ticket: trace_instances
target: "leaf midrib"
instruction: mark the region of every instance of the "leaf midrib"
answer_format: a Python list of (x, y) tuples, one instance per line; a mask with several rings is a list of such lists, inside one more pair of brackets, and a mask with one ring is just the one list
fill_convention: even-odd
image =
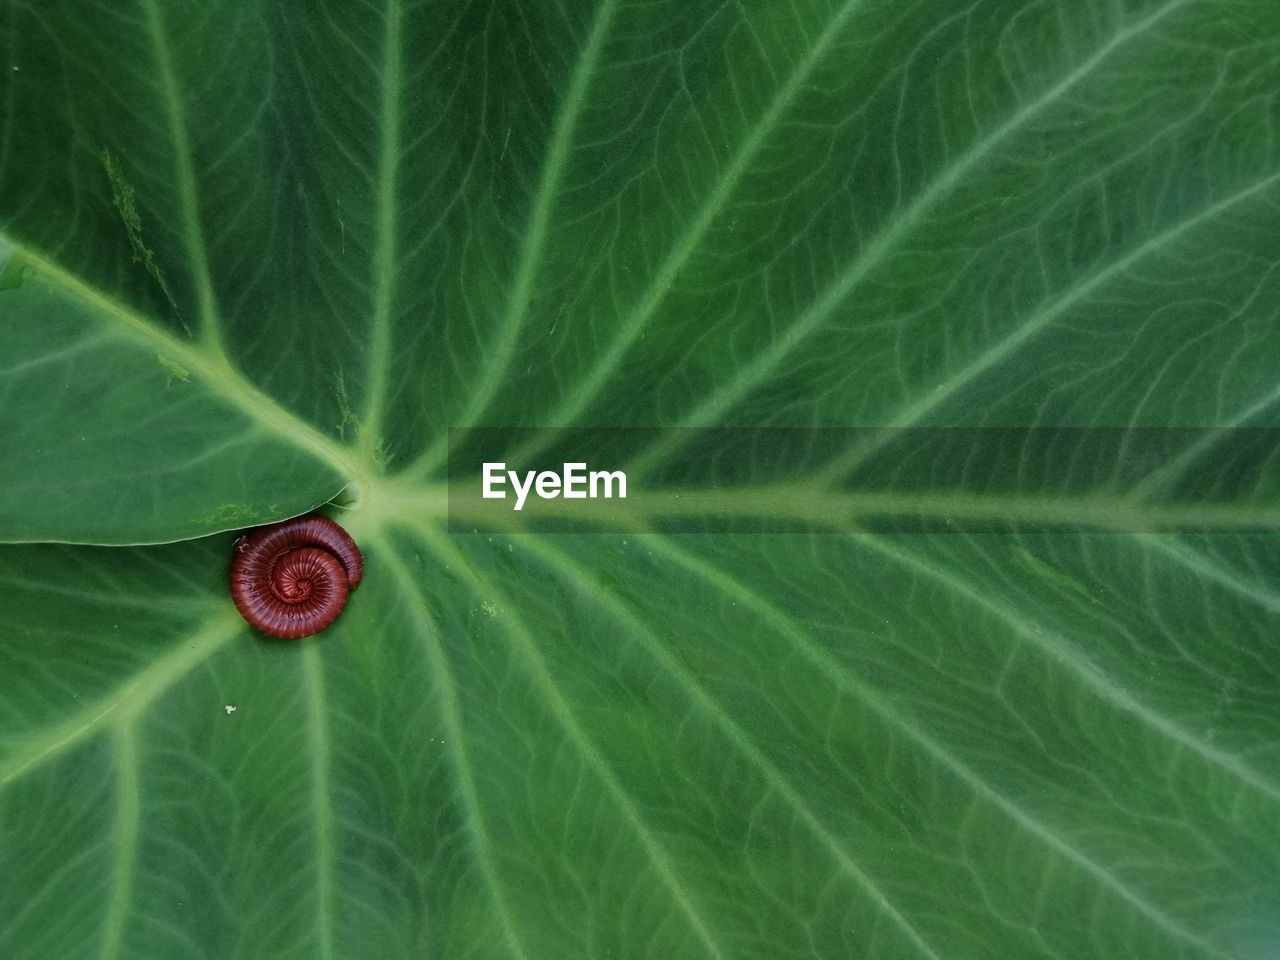
[(387, 0), (382, 73), (379, 164), (377, 176), (376, 239), (371, 268), (372, 307), (370, 328), (369, 371), (365, 414), (358, 430), (357, 445), (367, 462), (376, 462), (383, 442), (382, 431), (388, 391), (389, 369), (392, 358), (392, 309), (394, 301), (398, 240), (398, 189), (401, 141), (401, 101), (403, 86), (403, 60), (401, 30), (402, 9), (400, 0)]
[(843, 493), (803, 479), (774, 485), (740, 485), (700, 488), (660, 488), (649, 491), (631, 489), (628, 500), (543, 500), (531, 495), (520, 512), (513, 511), (510, 499), (497, 508), (480, 496), (481, 483), (477, 476), (471, 482), (459, 481), (455, 487), (387, 485), (379, 490), (379, 500), (369, 504), (364, 521), (375, 525), (449, 519), (494, 524), (513, 529), (544, 519), (564, 519), (588, 523), (602, 528), (646, 526), (661, 520), (719, 518), (791, 522), (852, 529), (865, 520), (892, 517), (925, 522), (998, 525), (1001, 530), (1022, 526), (1071, 526), (1131, 533), (1167, 530), (1280, 530), (1280, 502), (1148, 502), (1134, 496), (1105, 492), (1094, 495), (1040, 496), (1025, 494), (1000, 495), (929, 490), (909, 491), (868, 489)]
[(111, 891), (103, 926), (100, 954), (101, 960), (116, 960), (121, 956), (125, 929), (133, 896), (133, 881), (138, 852), (138, 841), (141, 812), (140, 764), (134, 727), (130, 720), (116, 725), (112, 739), (115, 808)]
[(306, 738), (311, 758), (311, 805), (314, 828), (313, 846), (315, 851), (317, 884), (316, 899), (316, 921), (319, 943), (319, 960), (333, 960), (335, 955), (332, 923), (335, 888), (334, 876), (336, 853), (330, 772), (331, 760), (324, 674), (319, 651), (314, 643), (306, 643), (300, 652), (306, 708)]
[(435, 626), (425, 614), (426, 605), (416, 582), (392, 545), (379, 543), (378, 557), (385, 562), (400, 591), (411, 600), (408, 604), (411, 619), (416, 625), (437, 689), (437, 701), (445, 733), (445, 743), (457, 783), (468, 829), (474, 842), (480, 870), (498, 913), (499, 922), (509, 950), (517, 960), (529, 960), (516, 929), (508, 893), (503, 889), (496, 865), (491, 834), (483, 815), (483, 809), (470, 760), (456, 685)]

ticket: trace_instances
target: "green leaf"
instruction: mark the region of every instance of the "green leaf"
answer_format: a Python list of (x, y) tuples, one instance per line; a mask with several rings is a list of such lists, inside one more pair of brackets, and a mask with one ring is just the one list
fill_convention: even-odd
[(344, 485), (335, 444), (295, 418), (225, 366), (48, 265), (24, 258), (36, 271), (3, 295), (4, 328), (9, 360), (0, 376), (3, 392), (0, 421), (6, 454), (0, 464), (0, 541), (48, 540), (110, 544), (171, 541), (242, 526), (282, 512), (299, 512), (331, 499)]
[[(0, 956), (17, 960), (452, 958), (983, 958), (1266, 959), (1280, 940), (1280, 516), (1272, 428), (1280, 426), (1280, 10), (1244, 0), (940, 4), (861, 0), (312, 4), (163, 0), (68, 5), (0, 3), (0, 737)], [(335, 503), (330, 509), (365, 550), (367, 575), (333, 628), (302, 642), (269, 642), (244, 625), (227, 595), (233, 531)], [(532, 502), (527, 513), (479, 514), (475, 474), (490, 455), (518, 466), (581, 458), (633, 478), (628, 500)], [(1013, 445), (962, 457), (954, 427)], [(1167, 457), (1136, 456), (1154, 429)]]

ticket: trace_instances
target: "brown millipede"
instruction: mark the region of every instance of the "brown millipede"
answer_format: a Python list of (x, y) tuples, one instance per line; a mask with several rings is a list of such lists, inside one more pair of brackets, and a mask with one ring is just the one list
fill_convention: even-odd
[(362, 578), (363, 562), (358, 546), (342, 527), (324, 516), (308, 515), (254, 529), (237, 539), (230, 574), (231, 593), (236, 606), (247, 622), (265, 634), (281, 638), (300, 638), (316, 633), (331, 625), (345, 605), (349, 589), (354, 589)]

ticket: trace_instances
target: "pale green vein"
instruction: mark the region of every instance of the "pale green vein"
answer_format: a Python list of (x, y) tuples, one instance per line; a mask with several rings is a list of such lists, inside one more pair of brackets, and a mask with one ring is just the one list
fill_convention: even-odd
[(491, 839), (483, 818), (483, 809), (468, 755), (460, 702), (447, 657), (442, 648), (435, 625), (425, 615), (426, 604), (420, 587), (391, 544), (383, 544), (378, 556), (409, 599), (406, 606), (416, 625), (430, 665), (445, 732), (446, 745), (459, 787), (462, 802), (481, 873), (489, 889), (508, 948), (517, 960), (529, 960), (515, 929), (511, 909), (499, 880)]
[(1012, 526), (1073, 526), (1127, 532), (1162, 530), (1280, 530), (1280, 503), (1208, 502), (1144, 503), (1103, 493), (1057, 497), (1029, 494), (986, 494), (946, 489), (833, 491), (806, 481), (763, 486), (744, 485), (719, 488), (629, 488), (628, 498), (605, 501), (530, 498), (520, 513), (482, 499), (480, 480), (460, 481), (445, 496), (436, 488), (417, 490), (389, 487), (378, 506), (376, 516), (387, 521), (449, 517), (514, 528), (544, 518), (574, 519), (606, 527), (633, 527), (662, 519), (699, 518), (734, 518), (791, 521), (798, 525), (853, 528), (870, 518), (902, 517), (942, 524), (962, 523), (1006, 529)]
[(351, 452), (286, 409), (239, 373), (219, 354), (211, 355), (204, 350), (163, 330), (108, 294), (90, 285), (47, 257), (1, 234), (0, 239), (13, 245), (37, 274), (100, 313), (103, 319), (140, 344), (149, 354), (159, 352), (200, 378), (202, 385), (267, 431), (330, 466), (344, 479), (368, 483), (373, 469)]
[(1190, 547), (1174, 536), (1159, 536), (1152, 534), (1140, 534), (1135, 536), (1139, 543), (1152, 550), (1157, 552), (1200, 577), (1213, 582), (1261, 606), (1272, 613), (1280, 614), (1280, 593), (1260, 583), (1252, 583), (1246, 580), (1237, 572)]
[(358, 442), (367, 459), (373, 460), (382, 453), (382, 434), (388, 390), (392, 339), (392, 312), (397, 272), (398, 189), (401, 143), (401, 102), (403, 82), (403, 43), (401, 35), (402, 8), (399, 0), (388, 0), (386, 17), (381, 85), (380, 150), (377, 180), (376, 241), (372, 264), (372, 315), (369, 346), (369, 370), (366, 388), (366, 410), (358, 435)]
[(1221, 770), (1245, 787), (1280, 803), (1280, 786), (1268, 780), (1237, 757), (1194, 735), (1172, 719), (1151, 708), (1092, 664), (1071, 642), (1034, 622), (1016, 608), (988, 596), (965, 581), (962, 577), (884, 539), (864, 533), (849, 537), (852, 541), (936, 583), (1000, 619), (1021, 639), (1075, 676), (1098, 697), (1186, 750), (1210, 767)]
[(20, 375), (47, 365), (64, 363), (77, 354), (98, 349), (111, 341), (109, 336), (101, 336), (83, 340), (39, 356), (31, 357), (12, 366), (0, 368), (0, 377), (16, 381)]
[(201, 340), (212, 354), (220, 355), (224, 353), (212, 280), (201, 220), (199, 199), (190, 134), (182, 93), (177, 80), (162, 11), (157, 0), (144, 0), (149, 30), (154, 48), (169, 131), (173, 146), (174, 174), (179, 193), (184, 242), (193, 273), (199, 311)]
[[(942, 767), (1032, 836), (1091, 876), (1159, 928), (1223, 960), (1231, 958), (1132, 887), (1108, 867), (1094, 860), (1053, 829), (993, 787), (989, 782), (926, 732), (924, 727), (903, 714), (856, 675), (851, 668), (813, 640), (783, 612), (719, 568), (676, 547), (667, 538), (652, 535), (640, 537), (646, 547), (705, 582), (759, 617), (760, 621), (794, 645), (824, 676), (829, 677), (912, 742), (935, 764)], [(592, 586), (589, 579), (581, 579), (584, 588)]]
[[(1151, 29), (1173, 11), (1185, 5), (1190, 0), (1176, 0), (1121, 31), (1056, 84), (1023, 106), (986, 136), (973, 143), (916, 195), (915, 199), (889, 221), (831, 284), (824, 293), (765, 349), (736, 369), (735, 374), (681, 420), (678, 427), (697, 427), (717, 423), (729, 409), (765, 379), (827, 320), (850, 296), (860, 283), (886, 258), (938, 202), (950, 195), (959, 183), (1000, 145), (1026, 124), (1062, 98), (1127, 43)], [(1011, 352), (1049, 319), (1033, 319), (966, 369), (958, 376), (974, 376)], [(660, 441), (634, 465), (638, 473), (646, 471), (679, 446), (682, 440), (677, 432)], [(931, 392), (893, 421), (921, 415), (942, 401)], [(949, 391), (938, 389), (949, 394), (959, 387), (959, 379)]]
[(124, 932), (133, 895), (133, 879), (138, 850), (141, 797), (138, 753), (133, 723), (123, 722), (116, 726), (112, 737), (115, 783), (115, 813), (112, 839), (114, 852), (110, 893), (104, 925), (100, 960), (117, 960), (121, 955)]
[(910, 920), (888, 898), (879, 885), (848, 852), (769, 757), (752, 742), (750, 737), (724, 709), (631, 611), (610, 594), (597, 588), (586, 571), (562, 553), (546, 546), (538, 538), (513, 538), (512, 542), (577, 585), (616, 620), (626, 626), (630, 632), (648, 641), (643, 648), (681, 687), (692, 702), (722, 730), (723, 736), (762, 772), (774, 790), (783, 798), (832, 856), (835, 861), (873, 903), (879, 907), (912, 945), (930, 960), (942, 960)]
[[(454, 422), (459, 430), (475, 427), (504, 382), (515, 356), (545, 249), (556, 198), (570, 155), (577, 125), (588, 94), (589, 84), (598, 66), (617, 4), (616, 0), (600, 0), (553, 127), (552, 135), (527, 226), (520, 245), (514, 278), (494, 341), (487, 350), (484, 364), (473, 391)], [(430, 472), (440, 465), (447, 452), (448, 438), (444, 433), (408, 468), (411, 473)]]
[(305, 640), (301, 655), (307, 719), (306, 732), (312, 772), (311, 807), (315, 825), (316, 889), (317, 925), (319, 944), (319, 960), (332, 960), (335, 956), (332, 925), (334, 910), (334, 868), (335, 848), (330, 776), (331, 755), (323, 667), (317, 642)]
[(174, 648), (108, 694), (62, 723), (35, 736), (0, 762), (0, 788), (16, 780), (27, 772), (40, 767), (87, 740), (114, 723), (129, 723), (184, 677), (204, 663), (240, 633), (244, 624), (238, 613), (232, 611), (199, 630), (188, 639), (175, 644)]
[[(915, 425), (987, 371), (1010, 358), (1018, 349), (1100, 288), (1124, 275), (1140, 262), (1192, 231), (1242, 203), (1255, 199), (1261, 194), (1280, 183), (1280, 174), (1273, 174), (1230, 195), (1152, 236), (1104, 269), (1100, 270), (1037, 311), (1027, 320), (959, 370), (947, 375), (885, 422), (886, 430)], [(826, 467), (821, 476), (823, 480), (833, 481), (845, 475), (876, 452), (892, 435), (886, 432), (851, 449)], [(1194, 448), (1178, 460), (1178, 469), (1185, 467), (1185, 458), (1200, 455), (1201, 450)]]
[[(606, 349), (595, 362), (586, 378), (568, 391), (546, 420), (551, 428), (562, 428), (571, 423), (598, 395), (669, 294), (677, 278), (699, 247), (709, 230), (723, 212), (753, 162), (852, 16), (865, 0), (846, 0), (835, 13), (774, 95), (761, 115), (740, 144), (715, 185), (664, 260), (645, 291), (618, 326)], [(541, 434), (535, 444), (521, 449), (510, 458), (514, 462), (524, 462), (554, 441), (555, 430)]]
[(1133, 494), (1136, 498), (1145, 499), (1170, 487), (1194, 463), (1202, 458), (1225, 438), (1230, 437), (1233, 429), (1247, 425), (1260, 415), (1280, 402), (1280, 382), (1273, 389), (1222, 424), (1206, 432), (1169, 463), (1152, 472), (1134, 487)]
[(721, 960), (725, 958), (689, 892), (677, 873), (666, 850), (661, 846), (612, 768), (578, 720), (572, 708), (560, 691), (536, 643), (504, 597), (472, 571), (465, 558), (447, 539), (429, 525), (414, 527), (418, 535), (449, 569), (466, 582), (473, 593), (491, 605), (505, 626), (507, 635), (515, 644), (545, 696), (552, 713), (588, 766), (592, 769), (620, 812), (631, 827), (661, 882), (667, 887), (674, 903), (709, 956)]

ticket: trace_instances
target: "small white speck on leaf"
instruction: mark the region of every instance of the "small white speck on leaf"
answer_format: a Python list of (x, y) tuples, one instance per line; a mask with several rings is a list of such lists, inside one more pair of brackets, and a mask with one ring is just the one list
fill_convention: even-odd
[(237, 708), (236, 706), (228, 704), (223, 707), (227, 715), (231, 715), (232, 713), (236, 712)]

